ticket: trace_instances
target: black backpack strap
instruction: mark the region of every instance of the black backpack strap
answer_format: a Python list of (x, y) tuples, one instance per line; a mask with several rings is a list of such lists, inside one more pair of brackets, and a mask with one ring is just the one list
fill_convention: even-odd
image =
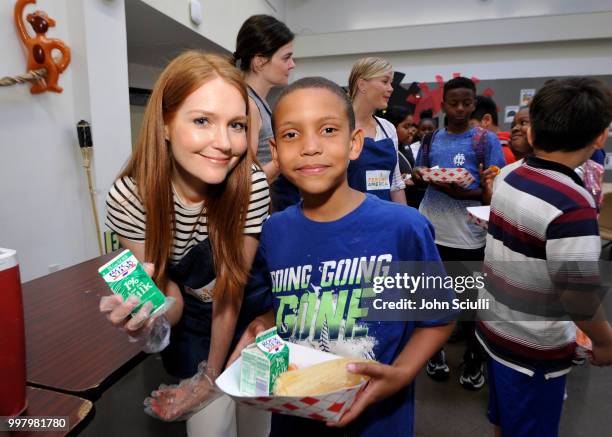
[(429, 158), (430, 153), (431, 145), (436, 134), (437, 134), (438, 130), (435, 130), (433, 133), (425, 135), (421, 143), (421, 152), (423, 156), (423, 163), (426, 167), (430, 167), (430, 163)]

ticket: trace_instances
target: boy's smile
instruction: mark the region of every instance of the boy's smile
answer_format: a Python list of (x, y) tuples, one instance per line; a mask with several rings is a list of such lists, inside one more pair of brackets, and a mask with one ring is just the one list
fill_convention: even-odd
[(347, 112), (341, 99), (330, 91), (323, 88), (296, 89), (281, 99), (275, 110), (275, 139), (272, 143), (273, 159), (279, 166), (283, 175), (299, 188), (302, 193), (317, 194), (331, 193), (343, 184), (347, 184), (346, 173), (349, 161), (357, 158), (360, 152), (363, 138), (360, 129), (351, 133)]

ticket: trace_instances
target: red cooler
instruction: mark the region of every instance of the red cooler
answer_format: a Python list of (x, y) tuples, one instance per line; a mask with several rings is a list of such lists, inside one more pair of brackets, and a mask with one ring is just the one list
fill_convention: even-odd
[(20, 277), (18, 264), (15, 250), (0, 248), (0, 416), (15, 416), (21, 414), (26, 409), (26, 397), (25, 393), (26, 375), (24, 322)]

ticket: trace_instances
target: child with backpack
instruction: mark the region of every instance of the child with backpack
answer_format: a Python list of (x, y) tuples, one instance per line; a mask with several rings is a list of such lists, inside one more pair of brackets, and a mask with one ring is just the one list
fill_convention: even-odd
[[(476, 88), (473, 81), (464, 77), (457, 77), (447, 82), (444, 87), (442, 106), (447, 118), (448, 126), (437, 130), (423, 139), (413, 176), (416, 182), (423, 182), (422, 173), (424, 168), (466, 168), (475, 180), (467, 189), (463, 189), (454, 184), (430, 182), (419, 210), (433, 224), (435, 231), (435, 241), (443, 261), (483, 261), (484, 251), (486, 234), (485, 230), (467, 221), (466, 207), (482, 205), (482, 192), (479, 179), (479, 167), (487, 168), (491, 166), (503, 167), (505, 163), (503, 154), (498, 138), (494, 133), (479, 127), (470, 128), (469, 123), (470, 117), (475, 108)], [(464, 356), (464, 366), (459, 381), (464, 388), (471, 390), (479, 390), (485, 383), (482, 354), (474, 335), (474, 322), (464, 322), (467, 346)], [(447, 379), (450, 373), (445, 357), (444, 351), (440, 350), (428, 363), (427, 374), (435, 380)], [(447, 268), (451, 274), (462, 275), (471, 274), (460, 268), (454, 272)]]

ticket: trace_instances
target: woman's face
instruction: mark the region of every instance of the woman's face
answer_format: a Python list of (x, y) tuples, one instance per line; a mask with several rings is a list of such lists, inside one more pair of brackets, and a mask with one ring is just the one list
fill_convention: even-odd
[(532, 148), (528, 141), (527, 132), (530, 125), (529, 111), (528, 108), (522, 108), (515, 116), (511, 125), (511, 136), (509, 145), (514, 154), (519, 158), (521, 158), (530, 153)]
[(289, 42), (278, 49), (268, 61), (261, 66), (261, 72), (267, 81), (276, 86), (283, 85), (287, 85), (288, 83), (290, 72), (294, 69), (296, 65), (293, 59), (293, 43)]
[(413, 119), (412, 115), (408, 115), (404, 120), (397, 125), (396, 130), (398, 138), (399, 143), (404, 144), (409, 144), (414, 136)]
[(364, 98), (373, 105), (376, 110), (381, 110), (386, 108), (389, 100), (393, 91), (392, 83), (393, 71), (389, 71), (383, 75), (372, 78), (367, 80), (361, 79), (359, 85), (359, 89)]
[(242, 94), (233, 86), (220, 77), (216, 77), (201, 86), (186, 98), (175, 114), (171, 122), (165, 125), (166, 139), (170, 141), (170, 146), (175, 165), (173, 178), (179, 178), (194, 191), (198, 191), (210, 184), (222, 183), (247, 149), (247, 108)]

